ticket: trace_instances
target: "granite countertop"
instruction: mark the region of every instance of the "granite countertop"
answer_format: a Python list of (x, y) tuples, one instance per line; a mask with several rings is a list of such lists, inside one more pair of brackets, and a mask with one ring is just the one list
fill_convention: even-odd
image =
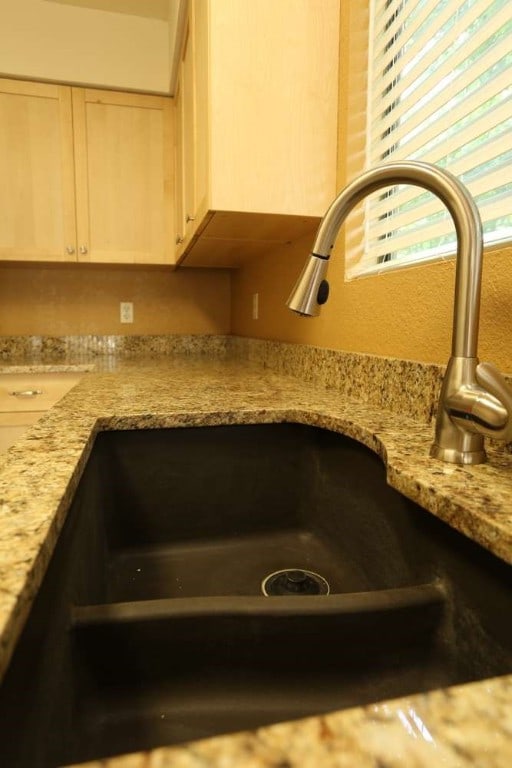
[[(0, 459), (0, 523), (3, 534), (0, 546), (0, 673), (4, 672), (40, 584), (96, 433), (100, 430), (293, 421), (337, 430), (362, 442), (384, 458), (389, 484), (508, 562), (512, 563), (512, 454), (490, 448), (488, 463), (472, 467), (458, 467), (431, 460), (428, 455), (432, 437), (432, 425), (347, 397), (325, 387), (267, 370), (256, 364), (224, 358), (169, 356), (151, 360), (96, 361), (94, 369)], [(219, 737), (190, 745), (91, 763), (96, 768), (136, 768), (220, 766), (302, 767), (359, 766), (512, 766), (512, 675), (472, 684), (230, 736)], [(76, 370), (72, 363), (60, 361), (60, 370)], [(2, 366), (0, 371), (13, 370), (13, 361)], [(82, 370), (92, 367), (81, 359)]]

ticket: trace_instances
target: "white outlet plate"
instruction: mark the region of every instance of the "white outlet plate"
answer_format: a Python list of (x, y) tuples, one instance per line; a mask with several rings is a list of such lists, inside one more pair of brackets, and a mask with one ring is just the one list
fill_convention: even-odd
[(134, 323), (134, 306), (132, 302), (120, 302), (120, 323)]

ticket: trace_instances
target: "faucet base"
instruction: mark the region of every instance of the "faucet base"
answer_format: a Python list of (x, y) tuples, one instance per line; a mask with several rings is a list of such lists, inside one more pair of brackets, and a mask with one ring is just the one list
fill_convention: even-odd
[(462, 465), (485, 463), (486, 455), (484, 448), (484, 437), (476, 430), (472, 421), (467, 418), (461, 427), (452, 417), (456, 414), (451, 413), (447, 405), (453, 397), (465, 389), (470, 390), (476, 386), (475, 374), (478, 363), (477, 357), (460, 357), (452, 356), (448, 363), (439, 400), (434, 442), (430, 451), (430, 456), (446, 462)]
[(430, 456), (433, 458), (439, 459), (445, 462), (463, 465), (486, 463), (486, 455), (485, 450), (467, 451), (459, 450), (452, 448), (444, 448), (434, 443), (430, 450)]

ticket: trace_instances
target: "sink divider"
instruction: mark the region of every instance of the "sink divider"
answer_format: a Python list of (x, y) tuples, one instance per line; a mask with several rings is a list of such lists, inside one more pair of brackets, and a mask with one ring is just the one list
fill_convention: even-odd
[(73, 629), (92, 625), (126, 623), (171, 618), (199, 617), (216, 615), (235, 616), (285, 616), (352, 615), (374, 613), (387, 613), (443, 603), (447, 601), (447, 592), (441, 580), (436, 580), (430, 583), (389, 589), (325, 595), (261, 596), (218, 596), (162, 599), (78, 606), (73, 606), (71, 619)]

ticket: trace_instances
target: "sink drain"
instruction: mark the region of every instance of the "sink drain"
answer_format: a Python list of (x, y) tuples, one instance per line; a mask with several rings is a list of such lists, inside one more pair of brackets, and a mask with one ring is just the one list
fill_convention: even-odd
[(321, 576), (313, 572), (299, 569), (285, 569), (269, 574), (262, 582), (262, 591), (265, 596), (292, 595), (327, 595), (331, 591), (328, 582)]

